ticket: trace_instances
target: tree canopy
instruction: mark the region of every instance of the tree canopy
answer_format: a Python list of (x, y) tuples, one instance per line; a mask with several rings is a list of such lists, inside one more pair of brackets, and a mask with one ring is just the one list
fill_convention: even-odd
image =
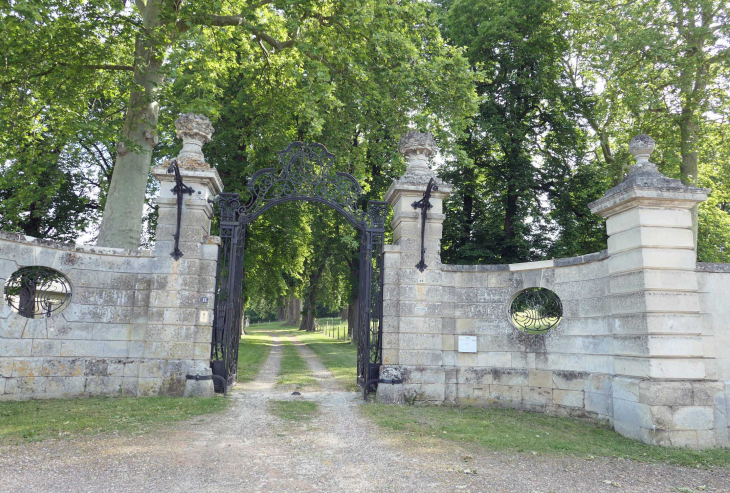
[[(217, 130), (204, 152), (223, 179), (227, 191), (245, 193), (245, 185), (255, 170), (275, 164), (277, 152), (294, 140), (321, 142), (336, 156), (337, 169), (355, 175), (364, 190), (363, 200), (381, 199), (386, 189), (405, 169), (396, 144), (409, 129), (433, 131), (441, 150), (437, 172), (455, 188), (446, 205), (442, 256), (450, 263), (508, 263), (585, 254), (606, 248), (603, 220), (589, 212), (587, 205), (623, 179), (632, 162), (626, 147), (634, 135), (646, 132), (658, 142), (652, 159), (664, 174), (711, 190), (710, 198), (695, 211), (699, 261), (730, 262), (730, 141), (728, 83), (730, 76), (730, 13), (724, 0), (645, 0), (641, 2), (556, 0), (335, 0), (321, 1), (13, 0), (0, 4), (0, 229), (41, 237), (133, 248), (154, 242), (156, 185), (149, 175), (150, 166), (178, 153), (173, 122), (183, 111), (208, 115)], [(340, 309), (357, 300), (357, 234), (337, 213), (319, 205), (289, 203), (270, 210), (250, 226), (246, 248), (246, 304), (268, 312), (292, 297), (305, 299), (303, 313)]]

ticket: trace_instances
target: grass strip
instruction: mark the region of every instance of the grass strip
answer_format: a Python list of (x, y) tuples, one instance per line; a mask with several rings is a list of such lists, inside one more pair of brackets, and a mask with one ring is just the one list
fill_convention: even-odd
[(434, 437), (459, 442), (474, 443), (491, 450), (504, 450), (520, 452), (577, 456), (590, 460), (597, 456), (622, 458), (648, 462), (664, 462), (691, 467), (730, 467), (730, 449), (720, 449), (701, 451), (648, 445), (622, 436), (604, 425), (575, 419), (557, 417), (544, 414), (497, 408), (391, 406), (373, 403), (362, 406), (362, 411), (381, 427), (415, 438)]
[(281, 352), (282, 350), (281, 360), (281, 364), (277, 381), (277, 385), (292, 386), (296, 389), (309, 388), (317, 387), (318, 383), (312, 374), (305, 359), (300, 355), (298, 350), (287, 336), (283, 334), (280, 338), (282, 343)]
[(282, 332), (281, 336), (286, 341), (286, 333), (291, 334), (304, 343), (318, 356), (325, 367), (332, 373), (335, 380), (344, 388), (349, 391), (358, 391), (357, 381), (357, 348), (355, 344), (348, 341), (339, 341), (326, 336), (321, 332), (311, 332), (299, 331), (298, 327), (288, 326), (282, 323), (257, 324), (257, 330), (265, 330), (273, 332)]
[(295, 422), (310, 421), (318, 411), (318, 407), (315, 402), (307, 401), (287, 401), (273, 400), (269, 402), (269, 412), (274, 415), (284, 420)]
[(356, 345), (348, 341), (339, 341), (326, 336), (319, 332), (307, 332), (290, 329), (293, 334), (310, 348), (320, 359), (323, 364), (332, 374), (335, 380), (344, 388), (349, 391), (355, 391), (359, 389), (357, 385), (357, 349)]
[(273, 343), (272, 338), (266, 334), (262, 332), (266, 329), (247, 329), (247, 333), (243, 335), (239, 347), (238, 369), (237, 382), (248, 382), (254, 380), (258, 374), (262, 366), (268, 357)]
[(8, 401), (0, 403), (0, 442), (12, 443), (107, 433), (135, 434), (148, 432), (168, 423), (188, 419), (195, 416), (218, 412), (226, 408), (229, 400), (220, 398), (124, 397), (93, 397), (89, 398), (43, 400), (34, 400), (15, 402)]

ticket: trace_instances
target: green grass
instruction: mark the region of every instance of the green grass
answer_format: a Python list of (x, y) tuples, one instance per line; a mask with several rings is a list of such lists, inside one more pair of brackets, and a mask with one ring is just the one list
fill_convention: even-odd
[(320, 332), (312, 332), (294, 331), (297, 337), (316, 353), (326, 368), (332, 373), (335, 380), (343, 387), (347, 390), (354, 391), (358, 390), (357, 382), (357, 349), (356, 344), (346, 341), (339, 341), (326, 336)]
[(317, 412), (317, 405), (315, 402), (305, 401), (269, 401), (269, 412), (274, 415), (284, 420), (296, 422), (309, 421), (312, 419)]
[(282, 334), (281, 338), (282, 344), (281, 364), (278, 378), (277, 379), (277, 385), (292, 386), (296, 389), (309, 388), (318, 387), (318, 382), (314, 378), (306, 362), (289, 338)]
[(193, 399), (161, 397), (134, 398), (121, 397), (111, 398), (96, 397), (91, 398), (36, 400), (14, 402), (0, 402), (0, 443), (6, 442), (38, 441), (53, 438), (110, 433), (134, 434), (147, 432), (171, 422), (184, 420), (196, 416), (220, 411), (226, 408), (228, 400), (221, 398)]
[(416, 438), (433, 437), (459, 442), (476, 444), (491, 450), (502, 450), (532, 453), (570, 455), (588, 459), (595, 457), (620, 457), (633, 460), (666, 462), (679, 465), (707, 467), (730, 466), (730, 449), (700, 451), (652, 446), (622, 436), (604, 425), (590, 423), (575, 419), (555, 417), (543, 414), (496, 408), (390, 406), (370, 403), (362, 407), (364, 413), (380, 426), (386, 429), (399, 432), (404, 436)]
[[(326, 336), (321, 332), (309, 332), (299, 331), (298, 327), (288, 326), (282, 323), (268, 323), (266, 324), (257, 324), (250, 327), (257, 331), (282, 332), (281, 337), (285, 338), (287, 333), (294, 335), (316, 353), (326, 368), (330, 371), (337, 382), (346, 389), (352, 391), (360, 390), (356, 383), (357, 375), (357, 349), (356, 344), (346, 341), (339, 341)], [(286, 350), (286, 345), (281, 349)]]
[(355, 391), (359, 389), (356, 382), (357, 378), (357, 348), (355, 344), (348, 341), (339, 341), (326, 336), (321, 332), (309, 332), (299, 331), (298, 327), (288, 326), (281, 324), (268, 324), (269, 330), (282, 332), (282, 337), (285, 337), (284, 332), (294, 335), (317, 354), (324, 366), (330, 371), (337, 382), (346, 390)]
[(271, 337), (268, 336), (261, 332), (269, 329), (262, 328), (269, 324), (259, 324), (253, 327), (253, 325), (246, 329), (247, 333), (243, 335), (239, 348), (238, 369), (237, 382), (248, 382), (254, 380), (269, 355), (272, 343)]

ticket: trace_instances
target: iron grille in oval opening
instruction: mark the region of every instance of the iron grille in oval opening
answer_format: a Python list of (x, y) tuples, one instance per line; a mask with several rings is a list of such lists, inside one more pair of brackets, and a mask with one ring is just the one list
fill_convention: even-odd
[(67, 307), (71, 299), (71, 285), (68, 279), (58, 271), (45, 267), (34, 266), (21, 268), (12, 274), (5, 283), (4, 295), (6, 301), (15, 312), (27, 318), (38, 318), (49, 317), (61, 311)]
[(544, 333), (556, 327), (561, 321), (563, 314), (563, 308), (559, 297), (554, 292), (544, 288), (529, 288), (520, 292), (513, 298), (509, 308), (510, 322), (521, 331), (532, 334)]

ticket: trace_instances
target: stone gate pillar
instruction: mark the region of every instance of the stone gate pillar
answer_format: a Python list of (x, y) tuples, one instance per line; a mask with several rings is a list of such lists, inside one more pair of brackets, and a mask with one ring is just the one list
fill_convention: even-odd
[(152, 363), (144, 372), (150, 379), (150, 389), (153, 385), (153, 379), (163, 379), (161, 393), (180, 394), (185, 384), (184, 374), (209, 367), (211, 346), (216, 266), (219, 238), (209, 236), (213, 207), (209, 200), (221, 192), (224, 187), (217, 172), (207, 163), (201, 149), (204, 143), (209, 141), (214, 130), (208, 119), (202, 115), (184, 114), (175, 123), (178, 135), (183, 141), (183, 147), (176, 159), (184, 184), (193, 189), (192, 194), (184, 194), (180, 220), (179, 259), (173, 258), (178, 219), (175, 174), (168, 172), (168, 164), (152, 168), (153, 176), (160, 182), (160, 192), (157, 202), (159, 213), (153, 255), (154, 273), (151, 279), (147, 334), (143, 357), (160, 361), (170, 360), (170, 365)]
[(604, 197), (590, 205), (591, 211), (607, 218), (609, 289), (609, 324), (612, 329), (614, 354), (613, 411), (615, 430), (648, 443), (694, 446), (709, 442), (714, 424), (716, 384), (709, 381), (714, 376), (703, 344), (695, 250), (692, 229), (691, 208), (707, 198), (707, 190), (685, 186), (680, 181), (663, 176), (649, 160), (655, 142), (647, 135), (639, 135), (631, 141), (629, 149), (637, 161), (621, 184), (609, 190)]
[[(400, 402), (410, 394), (417, 394), (420, 400), (444, 401), (448, 378), (442, 366), (453, 365), (454, 306), (442, 284), (444, 274), (441, 270), (440, 245), (444, 215), (442, 205), (452, 190), (452, 186), (441, 181), (428, 166), (429, 159), (438, 151), (431, 133), (408, 132), (401, 141), (400, 148), (408, 164), (407, 172), (391, 185), (383, 198), (393, 207), (393, 245), (385, 245), (383, 345), (383, 359), (382, 378), (402, 377), (405, 383), (401, 385), (382, 384), (378, 390), (378, 399), (385, 402)], [(435, 179), (438, 189), (432, 192), (430, 201), (432, 206), (427, 215), (423, 245), (426, 250), (424, 258), (427, 268), (421, 273), (416, 267), (421, 258), (421, 209), (413, 208), (413, 203), (422, 199), (431, 178)]]

